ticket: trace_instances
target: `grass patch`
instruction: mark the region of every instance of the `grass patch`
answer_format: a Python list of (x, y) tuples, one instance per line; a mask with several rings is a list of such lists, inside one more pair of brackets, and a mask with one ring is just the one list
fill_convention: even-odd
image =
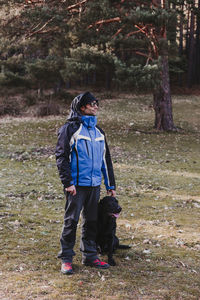
[[(1, 141), (0, 150), (0, 233), (1, 237), (0, 254), (1, 272), (0, 299), (112, 299), (189, 299), (200, 299), (200, 253), (200, 187), (199, 183), (200, 177), (200, 123), (199, 119), (200, 109), (199, 96), (173, 97), (175, 124), (182, 129), (177, 133), (159, 133), (152, 129), (154, 116), (150, 96), (118, 95), (117, 100), (114, 96), (102, 101), (99, 117), (99, 123), (106, 132), (113, 159), (116, 176), (118, 199), (123, 209), (118, 222), (117, 234), (122, 243), (130, 244), (132, 248), (126, 251), (120, 250), (114, 255), (118, 266), (102, 271), (82, 266), (79, 248), (80, 223), (78, 227), (76, 254), (74, 261), (75, 274), (71, 277), (60, 275), (60, 262), (57, 258), (59, 247), (59, 238), (62, 227), (65, 202), (55, 163), (54, 152), (57, 130), (65, 122), (66, 116), (39, 118), (2, 118), (0, 130)], [(102, 197), (106, 194), (102, 186)]]

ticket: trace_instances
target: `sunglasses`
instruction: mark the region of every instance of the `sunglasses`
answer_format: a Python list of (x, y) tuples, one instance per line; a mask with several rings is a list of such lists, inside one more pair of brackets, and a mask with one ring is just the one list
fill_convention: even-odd
[(98, 107), (99, 106), (99, 102), (98, 101), (94, 101), (89, 104), (89, 105), (93, 107), (96, 106)]

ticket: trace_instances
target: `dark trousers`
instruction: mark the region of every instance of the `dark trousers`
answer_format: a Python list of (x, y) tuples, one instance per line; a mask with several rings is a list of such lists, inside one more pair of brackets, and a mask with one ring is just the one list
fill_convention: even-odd
[(95, 187), (76, 187), (76, 194), (77, 195), (73, 196), (67, 192), (66, 198), (66, 202), (64, 220), (64, 224), (62, 232), (60, 241), (61, 245), (61, 250), (57, 256), (62, 259), (63, 262), (72, 262), (72, 259), (75, 254), (73, 249), (75, 244), (76, 238), (76, 233), (77, 225), (79, 220), (81, 209), (82, 211), (82, 234), (81, 238), (80, 249), (82, 253), (83, 260), (86, 259), (92, 260), (97, 258), (97, 253), (95, 239), (96, 241), (97, 225), (97, 215), (98, 203), (100, 196), (100, 186)]

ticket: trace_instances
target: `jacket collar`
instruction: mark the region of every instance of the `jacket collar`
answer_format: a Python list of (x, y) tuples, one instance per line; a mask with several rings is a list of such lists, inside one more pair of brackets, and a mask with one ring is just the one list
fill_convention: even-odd
[(81, 117), (82, 122), (84, 126), (92, 128), (96, 126), (97, 122), (97, 117), (95, 116), (91, 116), (85, 115)]

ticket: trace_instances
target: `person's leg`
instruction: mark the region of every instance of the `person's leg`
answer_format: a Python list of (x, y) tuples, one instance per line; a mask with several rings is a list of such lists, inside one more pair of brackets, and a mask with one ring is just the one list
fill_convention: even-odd
[(82, 253), (83, 262), (86, 260), (94, 260), (99, 257), (97, 257), (96, 241), (97, 225), (97, 217), (98, 203), (100, 196), (100, 188), (99, 186), (97, 187), (88, 187), (87, 190), (87, 196), (83, 204), (82, 221), (82, 235), (81, 240), (80, 249)]
[(61, 250), (58, 255), (58, 258), (62, 258), (62, 262), (67, 262), (71, 263), (72, 259), (75, 254), (75, 253), (73, 249), (75, 244), (76, 238), (76, 231), (79, 218), (81, 209), (82, 209), (83, 204), (84, 196), (81, 190), (78, 186), (77, 188), (77, 192), (75, 196), (70, 195), (72, 194), (67, 193), (66, 198), (65, 212), (64, 219), (64, 223), (60, 240), (61, 246)]

